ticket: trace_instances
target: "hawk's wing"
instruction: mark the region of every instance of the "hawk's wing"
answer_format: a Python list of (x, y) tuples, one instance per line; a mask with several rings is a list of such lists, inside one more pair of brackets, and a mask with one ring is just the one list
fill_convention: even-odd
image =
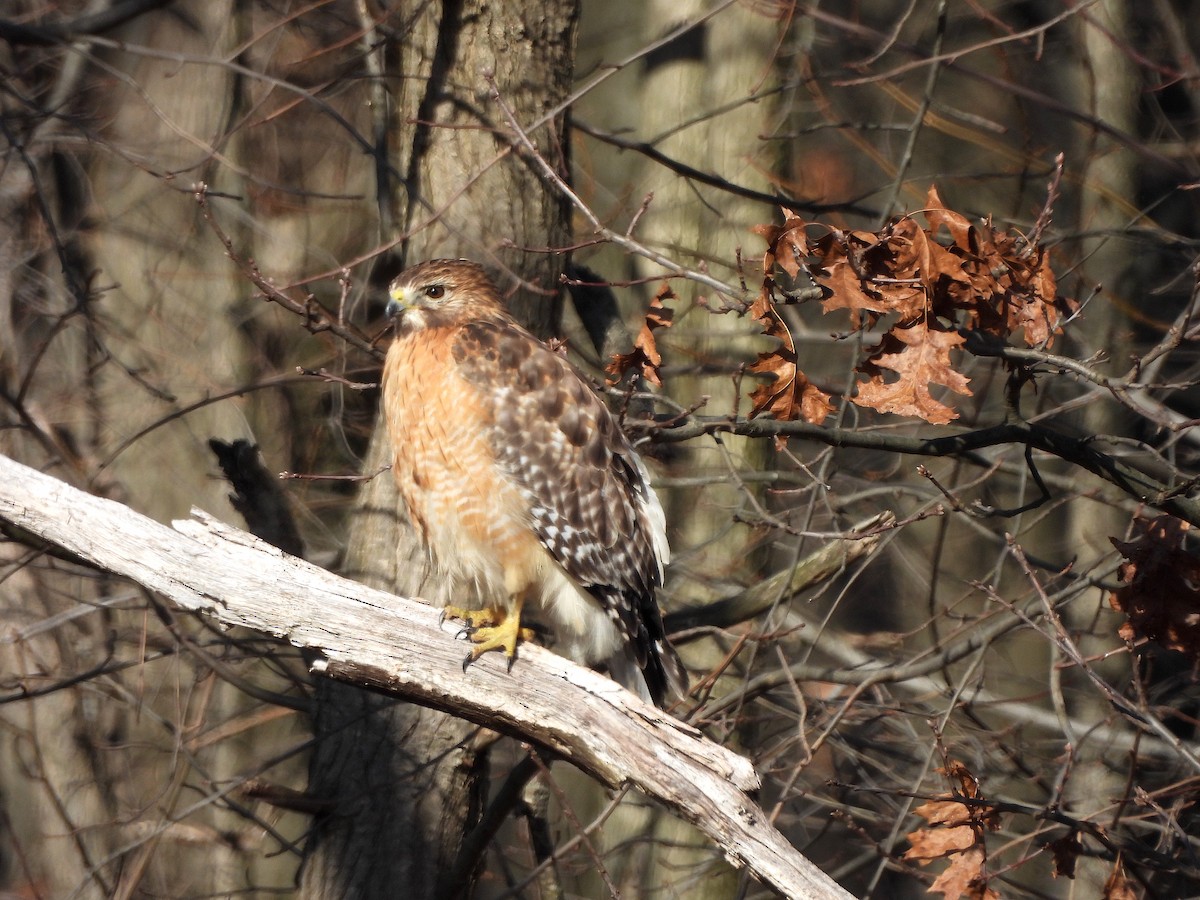
[(649, 486), (645, 470), (608, 408), (572, 365), (519, 326), (483, 322), (464, 325), (452, 348), (461, 376), (479, 389), (490, 419), (490, 442), (499, 467), (525, 492), (530, 504), (531, 525), (545, 546), (573, 579), (587, 587), (607, 587), (630, 592), (651, 592), (661, 581), (667, 551), (661, 509)]
[(605, 404), (572, 365), (517, 325), (478, 321), (463, 326), (451, 350), (463, 378), (479, 389), (490, 417), (490, 443), (498, 464), (528, 498), (531, 528), (566, 572), (603, 604), (621, 628), (649, 678), (676, 680), (675, 674), (663, 672), (664, 656), (672, 653), (665, 645), (661, 615), (654, 597), (668, 554), (663, 511), (651, 489), (645, 468)]

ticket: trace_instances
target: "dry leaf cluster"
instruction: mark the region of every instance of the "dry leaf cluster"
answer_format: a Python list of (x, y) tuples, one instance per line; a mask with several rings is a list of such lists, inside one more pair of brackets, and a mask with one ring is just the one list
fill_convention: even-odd
[(878, 231), (843, 230), (810, 222), (786, 209), (784, 224), (759, 226), (755, 230), (769, 244), (763, 258), (764, 282), (750, 314), (780, 346), (760, 356), (750, 370), (771, 379), (753, 394), (754, 413), (820, 424), (832, 409), (829, 395), (816, 388), (799, 368), (794, 343), (778, 307), (795, 301), (796, 291), (780, 290), (780, 272), (796, 286), (808, 281), (820, 291), (823, 311), (848, 310), (853, 330), (886, 326), (882, 339), (867, 351), (857, 370), (866, 377), (858, 382), (854, 403), (881, 412), (918, 418), (933, 424), (947, 424), (959, 416), (941, 395), (947, 390), (970, 397), (969, 378), (956, 367), (965, 332), (978, 332), (1000, 341), (1017, 340), (1030, 347), (1048, 347), (1074, 302), (1059, 297), (1046, 250), (1021, 236), (997, 229), (989, 220), (973, 223), (965, 216), (944, 206), (934, 187), (930, 187), (923, 212), (925, 228), (910, 214), (895, 219)]
[(1169, 649), (1187, 654), (1194, 660), (1200, 659), (1200, 558), (1186, 550), (1183, 545), (1190, 525), (1169, 515), (1162, 515), (1149, 520), (1139, 520), (1134, 524), (1140, 534), (1132, 541), (1110, 540), (1126, 560), (1121, 566), (1120, 577), (1125, 584), (1110, 595), (1110, 605), (1128, 617), (1119, 634), (1127, 641), (1150, 639)]
[(948, 900), (965, 896), (974, 900), (999, 900), (999, 894), (988, 887), (984, 867), (987, 857), (984, 839), (986, 834), (1000, 828), (999, 816), (986, 802), (977, 780), (962, 762), (953, 761), (938, 769), (939, 773), (957, 782), (958, 790), (916, 807), (914, 813), (929, 822), (927, 827), (908, 834), (910, 847), (903, 857), (925, 865), (943, 858), (950, 863), (929, 888), (929, 893), (941, 893)]

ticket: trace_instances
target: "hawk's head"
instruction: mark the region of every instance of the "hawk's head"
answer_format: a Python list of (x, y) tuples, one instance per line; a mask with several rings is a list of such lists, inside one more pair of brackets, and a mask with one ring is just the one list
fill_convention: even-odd
[(481, 266), (469, 260), (435, 259), (415, 265), (401, 273), (390, 285), (386, 313), (389, 318), (396, 318), (397, 329), (409, 330), (458, 324), (501, 316), (507, 319), (507, 313), (497, 290)]

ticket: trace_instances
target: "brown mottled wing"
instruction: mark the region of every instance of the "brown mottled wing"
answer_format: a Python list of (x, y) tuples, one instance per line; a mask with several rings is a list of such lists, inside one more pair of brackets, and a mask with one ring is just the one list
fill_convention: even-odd
[(631, 457), (632, 449), (602, 401), (566, 361), (519, 327), (475, 322), (464, 327), (452, 350), (461, 375), (482, 390), (491, 415), (492, 443), (498, 465), (529, 497), (532, 524), (542, 541), (569, 574), (585, 586), (606, 586), (629, 591), (651, 590), (659, 583), (661, 566), (637, 500), (649, 490)]
[(491, 415), (491, 442), (498, 465), (523, 491), (529, 502), (532, 528), (563, 569), (603, 604), (623, 631), (647, 677), (653, 691), (661, 685), (663, 629), (653, 592), (662, 580), (661, 540), (655, 536), (648, 515), (650, 487), (631, 447), (608, 408), (570, 364), (517, 325), (479, 322), (463, 326), (452, 351), (462, 377), (480, 388)]

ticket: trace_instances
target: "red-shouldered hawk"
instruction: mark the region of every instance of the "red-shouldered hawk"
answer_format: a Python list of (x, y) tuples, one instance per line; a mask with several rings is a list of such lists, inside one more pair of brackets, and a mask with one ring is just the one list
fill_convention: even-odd
[(519, 639), (529, 635), (520, 625), (523, 610), (552, 631), (555, 651), (586, 665), (606, 664), (615, 680), (661, 706), (668, 692), (682, 694), (687, 683), (681, 664), (666, 639), (655, 596), (669, 554), (663, 510), (650, 486), (646, 469), (601, 398), (572, 365), (519, 325), (511, 316), (481, 266), (466, 260), (431, 260), (408, 269), (391, 284), (388, 314), (396, 320), (396, 335), (383, 369), (383, 407), (394, 451), (394, 472), (401, 496), (440, 576), (472, 584), (488, 609), (472, 613), (448, 607), (449, 614), (467, 619), (473, 647), (467, 663), (491, 649), (503, 649), (511, 661)]

